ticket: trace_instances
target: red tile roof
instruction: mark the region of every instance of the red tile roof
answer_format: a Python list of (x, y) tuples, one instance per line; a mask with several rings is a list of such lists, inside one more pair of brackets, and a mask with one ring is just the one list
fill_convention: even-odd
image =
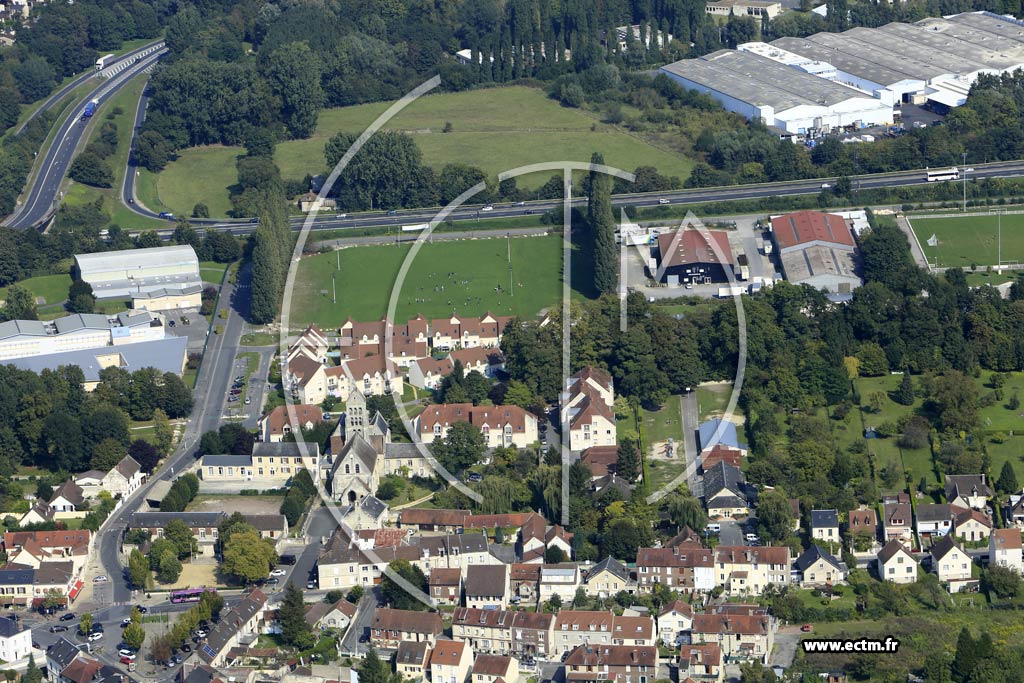
[(432, 433), (435, 424), (439, 424), (444, 428), (456, 422), (469, 422), (481, 428), (486, 426), (493, 430), (502, 430), (507, 423), (511, 425), (514, 433), (525, 434), (528, 417), (527, 412), (519, 406), (511, 405), (483, 406), (474, 406), (469, 403), (430, 405), (419, 417), (420, 434)]
[(771, 220), (774, 237), (780, 249), (792, 247), (817, 241), (843, 245), (851, 247), (855, 245), (852, 233), (845, 220), (838, 215), (809, 210), (803, 210), (779, 216)]
[(674, 240), (679, 231), (662, 234), (658, 236), (658, 242), (660, 257), (660, 266), (665, 267), (703, 263), (718, 263), (731, 264), (733, 260), (727, 234), (723, 231), (708, 230), (710, 238), (722, 255), (721, 259), (699, 230), (685, 228), (673, 251), (672, 246)]

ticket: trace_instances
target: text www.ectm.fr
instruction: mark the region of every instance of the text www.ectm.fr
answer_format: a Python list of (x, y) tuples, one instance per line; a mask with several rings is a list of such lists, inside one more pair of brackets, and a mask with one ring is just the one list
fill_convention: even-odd
[(801, 642), (805, 653), (896, 653), (899, 648), (899, 641), (891, 636), (882, 640), (862, 638), (863, 639), (806, 639)]

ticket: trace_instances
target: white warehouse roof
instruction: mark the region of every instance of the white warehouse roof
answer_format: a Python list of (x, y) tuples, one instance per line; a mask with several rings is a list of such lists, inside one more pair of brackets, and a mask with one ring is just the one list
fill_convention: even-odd
[(184, 267), (193, 267), (198, 277), (198, 258), (191, 245), (175, 245), (171, 246), (101, 252), (75, 255), (75, 262), (84, 280), (89, 275), (122, 271), (139, 271), (149, 268)]
[(170, 246), (75, 255), (75, 269), (79, 278), (91, 285), (97, 298), (122, 298), (162, 290), (184, 293), (202, 285), (197, 255), (190, 245)]

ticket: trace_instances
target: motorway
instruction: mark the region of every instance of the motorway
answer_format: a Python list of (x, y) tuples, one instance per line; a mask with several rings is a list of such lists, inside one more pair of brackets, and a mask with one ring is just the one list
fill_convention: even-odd
[[(56, 207), (63, 182), (76, 150), (85, 137), (89, 121), (81, 119), (85, 104), (75, 106), (67, 116), (57, 132), (53, 142), (46, 152), (23, 202), (5, 224), (9, 227), (23, 229), (36, 226), (46, 219)], [(167, 52), (165, 48), (142, 57), (129, 67), (124, 69), (100, 85), (87, 96), (87, 100), (96, 99), (101, 105), (111, 98), (135, 76), (152, 67), (161, 56)]]

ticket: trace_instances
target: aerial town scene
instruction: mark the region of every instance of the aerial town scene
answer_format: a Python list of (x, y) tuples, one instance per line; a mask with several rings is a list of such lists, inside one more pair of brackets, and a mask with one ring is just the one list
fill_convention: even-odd
[(996, 0), (567, 0), (9, 0), (0, 6), (0, 667), (10, 683), (1024, 683), (1024, 7)]

